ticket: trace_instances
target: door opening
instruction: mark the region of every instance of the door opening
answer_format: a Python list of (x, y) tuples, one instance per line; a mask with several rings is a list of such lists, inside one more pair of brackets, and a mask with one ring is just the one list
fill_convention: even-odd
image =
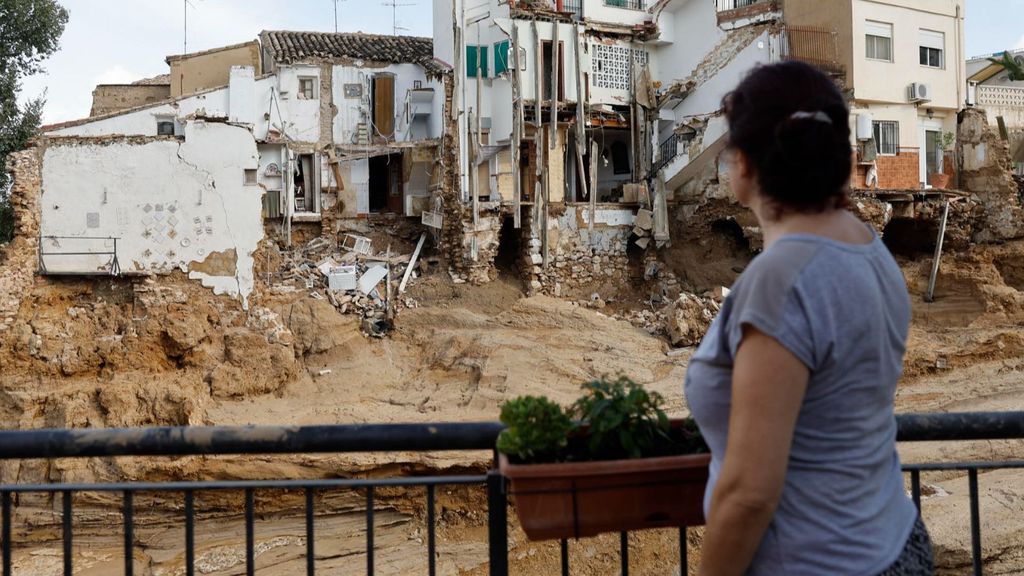
[(295, 213), (319, 213), (319, 193), (320, 195), (316, 157), (312, 154), (302, 154), (296, 156), (293, 174)]
[(403, 195), (402, 154), (394, 154), (369, 158), (369, 208), (371, 213), (403, 213)]

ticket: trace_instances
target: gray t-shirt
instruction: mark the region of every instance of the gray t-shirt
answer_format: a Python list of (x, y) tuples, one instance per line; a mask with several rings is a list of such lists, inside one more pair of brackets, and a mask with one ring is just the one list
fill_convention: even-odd
[(712, 451), (711, 474), (705, 501), (707, 512), (726, 449), (732, 389), (732, 372), (744, 325), (749, 325), (777, 340), (809, 368), (810, 378), (796, 426), (783, 492), (775, 515), (761, 543), (748, 575), (878, 575), (897, 559), (915, 523), (917, 511), (905, 492), (895, 445), (894, 395), (902, 369), (911, 312), (903, 274), (880, 239), (864, 245), (848, 244), (813, 235), (786, 235), (753, 261), (734, 286), (715, 322), (690, 362), (685, 389), (690, 408)]

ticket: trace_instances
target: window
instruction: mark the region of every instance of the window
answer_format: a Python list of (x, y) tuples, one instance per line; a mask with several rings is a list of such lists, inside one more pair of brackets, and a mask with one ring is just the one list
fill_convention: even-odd
[(175, 125), (174, 121), (170, 120), (157, 120), (157, 135), (162, 136), (175, 136)]
[(301, 77), (298, 79), (299, 85), (298, 95), (299, 99), (312, 100), (316, 99), (316, 77)]
[(873, 123), (874, 137), (877, 147), (878, 154), (883, 155), (892, 156), (897, 155), (899, 138), (899, 126), (898, 122), (890, 121), (878, 121)]
[(243, 181), (244, 185), (249, 186), (253, 186), (258, 184), (257, 179), (257, 169), (244, 169), (243, 177)]
[(868, 21), (866, 24), (866, 57), (869, 59), (893, 62), (893, 57), (892, 45), (893, 29), (892, 24)]
[(920, 30), (920, 64), (927, 67), (944, 68), (944, 33), (926, 30)]
[(467, 66), (467, 76), (474, 78), (477, 76), (478, 62), (482, 79), (489, 77), (488, 60), (488, 46), (467, 46), (467, 56), (466, 60)]
[(495, 44), (494, 48), (495, 66), (495, 76), (498, 76), (510, 69), (511, 65), (510, 61), (513, 56), (511, 53), (511, 45), (509, 41), (504, 41)]

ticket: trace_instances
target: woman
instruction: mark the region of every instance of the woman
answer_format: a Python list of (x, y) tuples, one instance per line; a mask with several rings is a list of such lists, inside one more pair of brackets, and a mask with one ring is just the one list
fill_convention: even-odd
[(880, 239), (846, 209), (851, 160), (849, 116), (843, 97), (829, 78), (804, 63), (788, 62), (755, 69), (724, 102), (729, 128), (730, 185), (739, 202), (754, 211), (764, 235), (765, 249), (738, 279), (713, 326), (691, 361), (686, 383), (687, 401), (712, 451), (711, 476), (705, 501), (706, 527), (701, 575), (863, 575), (932, 573), (931, 545), (914, 505), (906, 495), (895, 445), (894, 394), (900, 376), (911, 312), (903, 274)]

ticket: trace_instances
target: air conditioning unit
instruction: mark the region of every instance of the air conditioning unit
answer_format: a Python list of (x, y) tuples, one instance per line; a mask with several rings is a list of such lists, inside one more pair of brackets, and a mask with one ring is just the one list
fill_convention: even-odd
[(929, 85), (922, 83), (913, 83), (908, 88), (908, 99), (911, 103), (922, 102), (927, 102), (931, 100), (931, 90)]

